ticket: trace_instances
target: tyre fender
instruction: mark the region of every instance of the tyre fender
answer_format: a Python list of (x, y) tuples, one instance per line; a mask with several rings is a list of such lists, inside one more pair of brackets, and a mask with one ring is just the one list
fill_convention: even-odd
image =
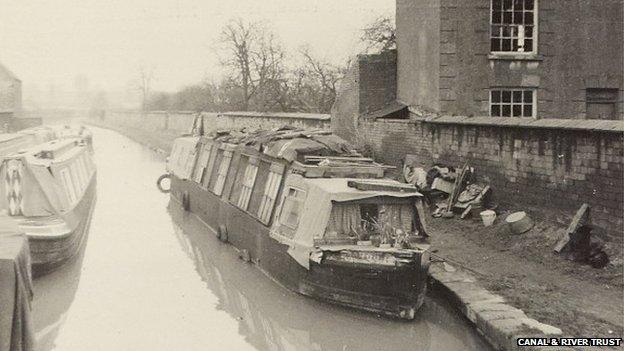
[(165, 179), (169, 179), (169, 181), (171, 181), (171, 177), (170, 174), (167, 173), (162, 175), (157, 179), (156, 183), (158, 190), (163, 193), (170, 193), (171, 189), (172, 188), (166, 189), (162, 186), (162, 181)]

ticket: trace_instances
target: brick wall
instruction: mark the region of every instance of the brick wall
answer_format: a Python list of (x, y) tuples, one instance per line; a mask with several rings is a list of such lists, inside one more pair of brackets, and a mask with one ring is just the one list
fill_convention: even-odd
[(608, 229), (617, 241), (622, 241), (624, 201), (623, 192), (624, 137), (623, 133), (553, 129), (539, 129), (441, 124), (436, 124), (420, 121), (388, 120), (362, 121), (358, 129), (358, 140), (364, 141), (373, 152), (375, 157), (391, 164), (399, 165), (406, 154), (415, 154), (426, 169), (436, 162), (459, 166), (466, 162), (475, 167), (479, 175), (489, 181), (496, 201), (526, 208), (529, 212), (550, 207), (573, 213), (584, 201), (592, 205), (592, 218), (594, 223)]
[(395, 49), (384, 53), (369, 55), (360, 55), (341, 81), (331, 115), (332, 116), (331, 127), (334, 133), (352, 141), (355, 137), (354, 131), (357, 127), (358, 117), (381, 109), (385, 106), (396, 101), (397, 83), (397, 58)]
[(586, 117), (586, 90), (592, 88), (605, 88), (618, 90), (616, 118), (624, 119), (624, 3), (620, 0), (568, 0), (564, 1), (538, 0), (537, 55), (513, 59), (490, 54), (490, 0), (397, 0), (398, 84), (398, 98), (406, 104), (424, 106), (446, 115), (479, 116), (489, 115), (489, 88), (494, 87), (521, 87), (537, 89), (537, 117), (542, 118), (575, 118), (582, 119)]
[(396, 80), (397, 74), (396, 55), (396, 51), (392, 50), (383, 53), (371, 55), (358, 55), (359, 77), (359, 114), (365, 114), (379, 110), (388, 104), (396, 100)]
[(398, 53), (397, 58), (397, 91), (398, 99), (406, 104), (424, 106), (433, 110), (440, 110), (439, 91), (441, 63), (440, 47), (442, 39), (447, 33), (440, 30), (440, 12), (441, 0), (396, 0), (396, 24), (397, 28), (396, 35)]
[(611, 88), (620, 90), (617, 116), (624, 119), (623, 94), (623, 6), (621, 0), (605, 0), (596, 2), (592, 0), (538, 1), (538, 41), (537, 56), (528, 60), (497, 59), (490, 56), (489, 30), (490, 16), (490, 0), (459, 1), (455, 0), (443, 0), (441, 4), (441, 25), (440, 59), (441, 71), (440, 86), (441, 114), (489, 115), (489, 88), (499, 86), (537, 88), (537, 115), (541, 118), (585, 118), (586, 108), (586, 88)]

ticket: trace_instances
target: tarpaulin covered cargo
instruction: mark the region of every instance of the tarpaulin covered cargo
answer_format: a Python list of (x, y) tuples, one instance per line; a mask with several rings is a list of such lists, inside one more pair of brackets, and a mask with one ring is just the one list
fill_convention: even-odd
[(19, 233), (16, 225), (10, 221), (0, 221), (0, 351), (24, 351), (33, 350), (35, 345), (34, 331), (31, 320), (31, 301), (33, 296), (28, 242), (25, 236)]

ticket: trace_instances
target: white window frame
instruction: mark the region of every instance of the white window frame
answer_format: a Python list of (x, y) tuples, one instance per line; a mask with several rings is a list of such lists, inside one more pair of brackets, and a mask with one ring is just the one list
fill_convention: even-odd
[[(537, 118), (537, 88), (515, 87), (493, 87), (489, 89), (489, 113), (490, 117), (504, 117)], [(529, 91), (532, 93), (532, 100), (530, 103), (532, 106), (531, 112), (531, 116), (513, 116), (513, 105), (520, 105), (524, 115), (524, 106), (529, 104), (528, 102), (524, 102), (524, 92)], [(511, 95), (511, 101), (508, 103), (502, 101), (502, 91), (510, 91)], [(523, 91), (521, 102), (515, 103), (513, 99), (514, 92), (518, 91)], [(497, 102), (493, 102), (492, 96), (495, 91), (501, 91), (501, 101)], [(505, 105), (509, 105), (511, 114), (510, 116), (502, 116), (502, 107)], [(499, 115), (493, 115), (493, 105), (500, 105), (500, 111)]]
[(283, 175), (283, 165), (279, 164), (273, 164), (270, 169), (268, 179), (265, 185), (263, 195), (260, 206), (258, 210), (258, 216), (261, 221), (265, 224), (269, 224), (273, 210), (277, 197)]
[(213, 188), (213, 192), (220, 197), (222, 195), (230, 164), (233, 156), (233, 152), (228, 150), (223, 150), (223, 155), (217, 173), (217, 177)]
[(77, 194), (79, 198), (83, 190), (83, 183), (81, 178), (79, 174), (78, 166), (76, 160), (74, 160), (70, 166), (70, 173), (72, 176), (73, 181), (74, 179), (74, 184), (76, 188), (76, 194)]
[(212, 144), (205, 144), (202, 148), (198, 157), (193, 175), (193, 179), (196, 183), (200, 184), (206, 170), (208, 163), (210, 159), (212, 148)]
[(258, 165), (255, 163), (248, 163), (246, 167), (243, 179), (243, 182), (239, 198), (237, 204), (238, 207), (246, 211), (248, 207), (253, 190), (258, 170)]
[(76, 193), (75, 192), (70, 173), (68, 168), (64, 168), (59, 171), (59, 174), (63, 182), (65, 187), (65, 191), (69, 201), (70, 206), (76, 203), (77, 197)]
[[(539, 20), (539, 0), (534, 0), (533, 11), (532, 9), (534, 23), (532, 24), (533, 28), (533, 35), (532, 37), (533, 43), (530, 51), (523, 47), (523, 51), (501, 51), (503, 50), (495, 51), (492, 50), (493, 28), (493, 26), (507, 26), (517, 28), (521, 26), (524, 29), (526, 25), (523, 19), (523, 25), (518, 25), (513, 23), (507, 24), (502, 23), (498, 24), (493, 23), (494, 18), (494, 2), (497, 0), (490, 0), (489, 40), (488, 39), (489, 50), (491, 54), (503, 56), (506, 55), (536, 55), (538, 52), (538, 36), (539, 30), (538, 26)], [(512, 46), (513, 44), (513, 38), (520, 37), (525, 37), (518, 34), (518, 36), (508, 36), (510, 37), (495, 36), (498, 38), (507, 38), (512, 39)], [(499, 0), (502, 2), (506, 0)], [(514, 0), (512, 0), (512, 7)]]
[[(303, 200), (295, 198), (294, 201), (299, 202), (300, 210), (304, 203), (307, 193), (305, 190), (296, 187), (290, 186), (285, 189), (282, 203), (280, 209), (278, 218), (280, 225), (288, 228), (293, 231), (296, 231), (299, 225), (300, 216), (298, 216), (296, 225), (292, 226), (282, 220), (282, 217), (287, 198), (290, 197), (290, 191), (293, 190), (303, 193)], [(301, 214), (301, 212), (298, 213)]]
[(76, 160), (77, 167), (78, 171), (78, 174), (81, 179), (81, 182), (84, 184), (83, 187), (86, 187), (87, 181), (87, 179), (85, 167), (83, 161), (83, 154), (81, 154)]
[(85, 188), (88, 187), (90, 178), (88, 169), (86, 163), (87, 162), (85, 157), (86, 153), (84, 153), (78, 158), (79, 164), (79, 170), (80, 170), (83, 177), (83, 181), (85, 185)]

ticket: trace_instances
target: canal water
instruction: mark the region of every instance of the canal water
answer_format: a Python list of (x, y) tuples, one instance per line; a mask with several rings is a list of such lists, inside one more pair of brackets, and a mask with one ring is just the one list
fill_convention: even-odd
[(98, 177), (97, 203), (93, 215), (87, 244), (77, 259), (53, 273), (35, 280), (33, 311), (39, 350), (85, 351), (106, 350), (422, 350), (488, 350), (487, 345), (464, 320), (441, 300), (429, 297), (415, 321), (407, 322), (388, 319), (319, 302), (285, 290), (251, 265), (239, 260), (234, 249), (204, 230), (195, 218), (182, 212), (177, 205), (169, 204), (168, 196), (156, 191), (155, 180), (164, 170), (163, 157), (114, 131), (93, 128)]

